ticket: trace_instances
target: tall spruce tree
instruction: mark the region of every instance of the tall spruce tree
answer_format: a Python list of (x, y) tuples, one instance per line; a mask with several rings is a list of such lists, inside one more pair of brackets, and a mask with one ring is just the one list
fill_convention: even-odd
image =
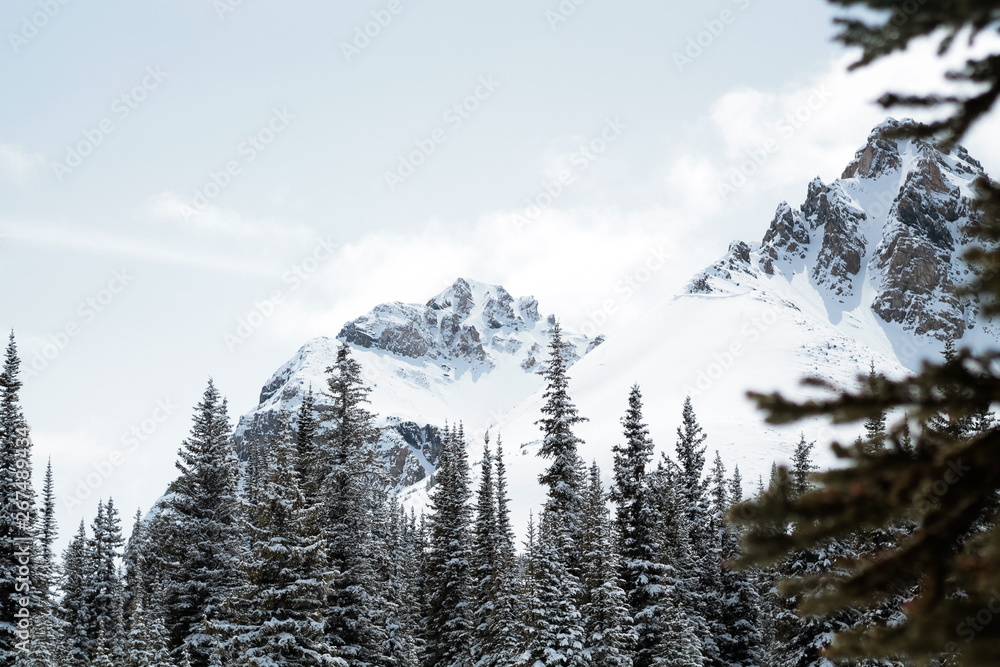
[(620, 570), (624, 591), (632, 613), (637, 640), (634, 662), (636, 667), (647, 667), (653, 663), (655, 648), (661, 640), (662, 628), (659, 622), (659, 608), (665, 570), (659, 559), (659, 546), (655, 538), (658, 519), (651, 499), (647, 467), (651, 460), (654, 446), (642, 416), (642, 400), (640, 388), (635, 384), (630, 392), (626, 414), (622, 419), (625, 443), (614, 446), (614, 482), (610, 496), (617, 506), (615, 525), (621, 565)]
[(88, 552), (92, 562), (87, 590), (86, 603), (89, 609), (88, 636), (102, 635), (104, 644), (97, 647), (98, 653), (106, 653), (111, 659), (119, 659), (124, 639), (121, 628), (123, 609), (122, 583), (119, 577), (118, 562), (121, 555), (118, 550), (125, 544), (122, 537), (119, 515), (111, 498), (105, 503), (99, 503), (97, 514), (92, 524), (90, 544)]
[(54, 544), (57, 538), (57, 528), (55, 516), (55, 495), (51, 461), (48, 461), (42, 495), (42, 508), (37, 517), (35, 552), (33, 560), (35, 570), (32, 577), (39, 604), (32, 612), (30, 638), (27, 649), (17, 651), (17, 667), (54, 667), (68, 662), (63, 649), (65, 644), (62, 640), (63, 628), (57, 613), (55, 590), (59, 573), (54, 551)]
[(271, 442), (258, 505), (248, 507), (245, 529), (251, 537), (251, 551), (243, 563), (245, 583), (228, 606), (232, 608), (231, 616), (239, 630), (233, 644), (236, 665), (259, 665), (278, 664), (289, 667), (346, 666), (347, 662), (337, 657), (326, 643), (323, 615), (331, 578), (323, 537), (321, 507), (317, 504), (309, 504), (302, 491), (295, 444), (288, 416), (284, 413), (279, 420), (279, 432)]
[[(36, 519), (35, 496), (32, 484), (32, 443), (28, 425), (20, 405), (20, 361), (13, 331), (9, 337), (0, 378), (0, 665), (12, 665), (15, 659), (30, 643), (31, 615), (44, 611), (44, 597), (39, 591), (40, 573), (44, 584), (44, 574), (38, 571), (39, 549), (36, 540)], [(29, 574), (25, 577), (20, 569), (27, 558)], [(21, 604), (22, 597), (29, 602), (26, 607)], [(26, 618), (22, 617), (25, 611), (30, 615)]]
[(386, 630), (387, 634), (385, 652), (388, 664), (398, 667), (418, 667), (421, 648), (418, 641), (421, 611), (420, 605), (419, 576), (420, 565), (406, 512), (393, 496), (388, 506), (389, 532), (385, 547), (388, 558), (386, 562), (386, 594), (388, 606)]
[(581, 495), (584, 482), (583, 465), (577, 450), (582, 441), (573, 433), (573, 426), (587, 420), (579, 414), (568, 393), (569, 344), (562, 337), (560, 325), (555, 321), (552, 329), (548, 364), (544, 374), (546, 386), (543, 396), (545, 402), (541, 410), (542, 416), (536, 423), (544, 434), (538, 455), (552, 462), (538, 480), (548, 488), (546, 510), (550, 515), (547, 520), (550, 530), (566, 531), (553, 545), (567, 550), (559, 556), (564, 558), (571, 576), (579, 576), (577, 545), (582, 518)]
[(530, 543), (529, 568), (530, 583), (524, 596), (527, 607), (524, 649), (514, 664), (527, 667), (583, 667), (588, 664), (587, 660), (583, 622), (577, 603), (581, 596), (579, 581), (568, 569), (563, 556), (568, 547), (565, 543), (568, 538), (566, 529), (558, 523), (559, 515), (554, 512), (545, 511), (539, 523), (537, 535)]
[(582, 603), (581, 607), (584, 635), (584, 654), (588, 664), (594, 667), (625, 667), (633, 664), (632, 657), (636, 638), (631, 611), (619, 578), (618, 558), (613, 549), (610, 519), (599, 467), (595, 461), (590, 468), (587, 487), (584, 496), (584, 508), (581, 536)]
[(428, 604), (426, 626), (425, 664), (447, 667), (467, 667), (473, 664), (472, 635), (474, 619), (472, 593), (472, 569), (473, 545), (470, 536), (472, 521), (469, 470), (463, 431), (454, 427), (444, 443), (431, 496), (431, 513), (428, 520), (429, 540), (428, 567)]
[(479, 485), (476, 494), (476, 512), (473, 533), (473, 545), (471, 557), (472, 588), (470, 600), (474, 606), (472, 653), (474, 664), (488, 664), (498, 639), (493, 633), (497, 629), (493, 621), (499, 596), (500, 535), (497, 519), (497, 504), (493, 472), (493, 458), (489, 445), (489, 434), (487, 430), (484, 443)]
[(510, 517), (507, 476), (503, 455), (502, 442), (498, 436), (496, 458), (496, 512), (497, 568), (494, 576), (496, 596), (489, 624), (488, 634), (495, 638), (492, 654), (492, 661), (487, 664), (498, 665), (511, 664), (518, 650), (521, 627), (520, 619), (521, 603), (519, 598), (518, 563)]
[(181, 474), (170, 486), (162, 511), (164, 518), (158, 525), (164, 534), (154, 535), (155, 557), (163, 571), (164, 612), (172, 655), (177, 659), (186, 654), (194, 667), (206, 667), (213, 648), (210, 625), (224, 619), (223, 603), (240, 582), (241, 534), (240, 525), (239, 468), (230, 440), (230, 426), (226, 401), (210, 379), (194, 413), (192, 431), (180, 449), (176, 465)]
[(677, 460), (676, 490), (681, 503), (680, 510), (686, 514), (686, 527), (689, 537), (687, 546), (683, 547), (691, 560), (693, 578), (689, 586), (692, 606), (687, 611), (688, 618), (699, 630), (699, 635), (702, 642), (702, 652), (707, 664), (716, 665), (721, 661), (716, 639), (721, 622), (718, 605), (713, 604), (713, 591), (718, 575), (720, 565), (711, 526), (708, 493), (709, 479), (704, 475), (706, 444), (707, 438), (695, 414), (690, 396), (683, 403), (681, 424), (677, 430), (677, 439), (675, 449)]
[(760, 664), (762, 638), (760, 628), (761, 600), (753, 579), (753, 571), (733, 569), (730, 565), (741, 556), (740, 535), (737, 528), (727, 522), (726, 518), (733, 504), (741, 500), (742, 492), (737, 468), (733, 480), (727, 480), (721, 456), (717, 450), (711, 473), (711, 514), (710, 521), (714, 538), (715, 561), (719, 563), (720, 569), (714, 588), (712, 604), (716, 606), (718, 622), (713, 630), (718, 647), (720, 663), (727, 667), (751, 667)]
[(367, 408), (370, 389), (363, 383), (361, 366), (352, 356), (348, 345), (344, 342), (338, 349), (336, 363), (328, 369), (328, 387), (333, 403), (333, 428), (328, 440), (323, 442), (330, 464), (321, 490), (327, 509), (326, 527), (328, 556), (331, 568), (336, 574), (333, 581), (326, 615), (328, 638), (340, 656), (353, 665), (377, 665), (383, 660), (386, 641), (384, 611), (386, 607), (384, 583), (376, 576), (385, 559), (377, 539), (377, 516), (386, 499), (386, 484), (384, 467), (377, 458), (375, 448), (379, 435), (374, 416)]
[(299, 475), (306, 502), (312, 504), (320, 501), (322, 484), (328, 472), (328, 452), (319, 444), (319, 422), (316, 415), (315, 398), (311, 385), (302, 401), (298, 414), (296, 433), (297, 462)]
[(679, 466), (663, 455), (655, 472), (651, 477), (651, 495), (655, 512), (659, 518), (655, 540), (659, 550), (658, 560), (664, 565), (662, 592), (657, 604), (650, 607), (642, 622), (648, 624), (652, 635), (656, 640), (655, 645), (648, 649), (652, 665), (656, 664), (673, 651), (669, 642), (679, 640), (681, 630), (693, 632), (698, 641), (698, 650), (694, 656), (703, 664), (710, 664), (705, 652), (706, 645), (717, 651), (704, 612), (706, 605), (706, 589), (703, 584), (705, 569), (692, 536), (689, 495), (683, 488), (687, 478)]
[(42, 510), (39, 514), (38, 538), (39, 558), (37, 563), (36, 584), (40, 594), (46, 602), (47, 607), (51, 606), (58, 575), (58, 568), (54, 546), (58, 536), (58, 528), (55, 513), (55, 492), (51, 461), (50, 458), (46, 466), (42, 495)]
[(63, 594), (61, 602), (61, 611), (64, 631), (62, 640), (64, 644), (68, 664), (72, 667), (87, 667), (97, 638), (88, 633), (91, 626), (90, 585), (93, 578), (93, 567), (94, 563), (84, 522), (81, 520), (78, 531), (71, 540), (63, 555), (63, 561), (61, 587)]

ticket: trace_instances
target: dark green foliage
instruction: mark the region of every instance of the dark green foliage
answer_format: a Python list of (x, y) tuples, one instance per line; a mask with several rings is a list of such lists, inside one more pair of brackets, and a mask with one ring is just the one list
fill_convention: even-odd
[(429, 548), (427, 572), (428, 600), (426, 634), (425, 663), (445, 667), (466, 667), (472, 664), (472, 635), (474, 619), (472, 595), (472, 542), (471, 538), (472, 518), (469, 502), (471, 495), (466, 445), (462, 429), (453, 429), (445, 441), (431, 496), (432, 512), (428, 520)]
[(599, 468), (595, 462), (591, 467), (584, 497), (584, 510), (581, 534), (582, 605), (580, 610), (583, 620), (585, 654), (589, 665), (596, 667), (625, 667), (632, 664), (632, 656), (636, 637), (632, 627), (632, 613), (618, 576), (618, 559), (613, 549), (610, 522)]
[(296, 451), (287, 415), (282, 415), (279, 434), (269, 448), (270, 454), (264, 471), (259, 502), (249, 508), (245, 528), (252, 544), (249, 555), (242, 563), (245, 583), (228, 604), (230, 617), (238, 628), (231, 647), (237, 665), (260, 665), (272, 663), (294, 667), (347, 665), (325, 644), (323, 613), (332, 575), (329, 570), (322, 531), (321, 506), (308, 504), (301, 489)]
[(573, 433), (573, 427), (586, 419), (579, 414), (568, 393), (568, 344), (562, 338), (558, 322), (553, 325), (548, 367), (544, 375), (547, 383), (543, 397), (545, 402), (541, 410), (543, 417), (536, 422), (542, 430), (543, 436), (539, 456), (552, 461), (549, 467), (538, 480), (548, 488), (547, 510), (554, 515), (549, 527), (566, 531), (565, 539), (559, 540), (566, 545), (567, 553), (562, 555), (566, 558), (571, 572), (576, 573), (577, 569), (576, 541), (578, 537), (581, 518), (580, 496), (583, 485), (583, 464), (578, 454), (578, 447), (582, 441)]
[(362, 381), (360, 364), (351, 356), (349, 346), (343, 344), (339, 348), (335, 365), (329, 369), (328, 387), (333, 399), (334, 428), (326, 447), (326, 456), (330, 463), (322, 491), (327, 513), (326, 523), (328, 556), (331, 570), (335, 572), (326, 617), (328, 638), (338, 653), (350, 663), (360, 665), (378, 664), (383, 658), (386, 644), (385, 587), (378, 574), (386, 558), (378, 534), (378, 515), (386, 500), (385, 472), (374, 451), (379, 434), (374, 422), (375, 417), (367, 408), (370, 390)]
[(187, 653), (194, 667), (205, 667), (213, 648), (210, 642), (210, 630), (213, 623), (224, 619), (223, 603), (239, 583), (242, 542), (240, 538), (241, 503), (238, 490), (239, 478), (238, 464), (230, 441), (230, 427), (226, 402), (210, 380), (201, 400), (195, 409), (191, 433), (180, 449), (176, 465), (181, 474), (171, 485), (151, 537), (159, 580), (163, 587), (165, 620), (169, 633), (169, 645), (175, 660)]
[(653, 453), (653, 445), (642, 417), (642, 400), (639, 386), (633, 386), (630, 392), (627, 411), (622, 420), (624, 432), (624, 444), (614, 446), (615, 459), (614, 480), (611, 497), (617, 506), (615, 525), (622, 583), (635, 623), (634, 631), (637, 635), (637, 650), (634, 660), (635, 667), (644, 667), (653, 663), (655, 646), (661, 641), (662, 629), (659, 620), (660, 611), (659, 607), (665, 566), (659, 560), (659, 545), (655, 538), (658, 519), (653, 506), (647, 469)]

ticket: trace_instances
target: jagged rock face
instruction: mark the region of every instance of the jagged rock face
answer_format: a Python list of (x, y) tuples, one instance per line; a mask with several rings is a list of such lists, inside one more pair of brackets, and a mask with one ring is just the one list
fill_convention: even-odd
[(777, 260), (805, 259), (807, 248), (810, 242), (810, 236), (801, 212), (793, 210), (785, 201), (777, 209), (775, 216), (764, 237), (761, 245), (764, 258), (762, 268), (769, 275), (773, 275), (774, 271), (773, 262)]
[(962, 302), (956, 292), (964, 268), (957, 260), (966, 239), (960, 227), (977, 221), (977, 216), (957, 185), (946, 175), (973, 176), (972, 161), (965, 152), (950, 170), (940, 153), (928, 144), (919, 141), (918, 156), (915, 169), (907, 174), (891, 209), (877, 253), (876, 262), (883, 278), (882, 289), (871, 306), (884, 320), (911, 326), (915, 333), (931, 335), (941, 339), (962, 337), (970, 316), (967, 308), (975, 305)]
[(753, 275), (754, 270), (751, 263), (751, 248), (746, 242), (736, 241), (731, 243), (727, 254), (703, 273), (698, 276), (689, 284), (688, 291), (692, 293), (699, 293), (708, 294), (714, 292), (709, 278), (718, 278), (734, 286), (740, 286), (741, 276), (745, 278)]
[(862, 234), (861, 223), (867, 219), (866, 213), (856, 205), (837, 183), (827, 187), (818, 178), (809, 185), (807, 197), (802, 209), (811, 230), (821, 233), (822, 241), (813, 265), (812, 276), (816, 284), (827, 288), (840, 297), (853, 295), (853, 278), (860, 272), (862, 258), (865, 252), (865, 242)]
[[(928, 141), (896, 139), (887, 135), (904, 123), (890, 119), (875, 128), (839, 180), (827, 185), (817, 178), (809, 185), (805, 202), (797, 210), (782, 202), (758, 247), (750, 247), (751, 260), (744, 263), (732, 245), (725, 258), (694, 279), (689, 286), (689, 293), (708, 293), (748, 284), (748, 275), (792, 278), (806, 270), (812, 287), (822, 295), (828, 308), (841, 303), (840, 310), (857, 307), (867, 286), (865, 306), (887, 323), (897, 324), (910, 334), (942, 340), (961, 337), (976, 320), (978, 304), (957, 296), (970, 271), (960, 259), (970, 240), (962, 229), (979, 221), (972, 203), (972, 182), (983, 173), (981, 165), (961, 146), (946, 155)], [(732, 262), (747, 265), (744, 271), (733, 272)]]
[[(895, 141), (883, 137), (880, 132), (871, 137), (867, 145), (856, 153), (855, 159), (847, 167), (842, 174), (841, 179), (858, 178), (873, 178), (884, 173), (900, 169), (902, 164)], [(899, 125), (897, 121), (891, 121), (883, 126), (895, 128)]]
[(537, 301), (532, 297), (522, 297), (516, 301), (503, 287), (494, 286), (477, 295), (468, 281), (460, 278), (449, 288), (422, 306), (397, 302), (378, 306), (369, 313), (346, 324), (338, 337), (356, 346), (376, 349), (414, 359), (422, 358), (438, 360), (464, 361), (481, 367), (492, 368), (494, 364), (488, 349), (507, 354), (517, 354), (522, 342), (510, 339), (510, 334), (532, 328), (541, 318), (537, 309)]

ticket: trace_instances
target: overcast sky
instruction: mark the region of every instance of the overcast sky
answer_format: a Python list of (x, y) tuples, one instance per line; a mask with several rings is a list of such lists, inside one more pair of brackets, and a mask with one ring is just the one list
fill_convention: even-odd
[[(386, 300), (425, 301), (461, 276), (502, 284), (515, 296), (530, 294), (576, 329), (655, 253), (672, 257), (602, 328), (610, 335), (631, 324), (636, 314), (670, 297), (695, 270), (715, 260), (734, 238), (758, 242), (780, 200), (799, 204), (812, 177), (834, 180), (885, 113), (871, 102), (889, 85), (919, 91), (933, 81), (934, 58), (919, 49), (910, 59), (847, 75), (851, 54), (832, 42), (831, 12), (824, 2), (596, 0), (269, 2), (262, 0), (186, 0), (130, 1), (6, 0), (1, 11), (0, 84), (0, 328), (15, 330), (27, 371), (23, 399), (40, 463), (53, 456), (63, 536), (94, 511), (98, 497), (113, 495), (125, 514), (149, 507), (174, 475), (173, 460), (209, 375), (229, 398), (233, 419), (254, 406), (262, 383), (310, 337), (337, 334), (342, 324)], [(997, 134), (985, 124), (966, 142), (973, 154), (1000, 173)], [(94, 470), (112, 471), (86, 499), (73, 500)], [(108, 463), (115, 451), (127, 452), (117, 466)]]

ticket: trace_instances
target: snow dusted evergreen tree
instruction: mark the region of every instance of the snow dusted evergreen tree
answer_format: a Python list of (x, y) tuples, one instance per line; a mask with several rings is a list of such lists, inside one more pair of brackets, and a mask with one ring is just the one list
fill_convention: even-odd
[(102, 627), (97, 637), (96, 647), (94, 656), (89, 663), (87, 667), (116, 667), (116, 661), (113, 653), (112, 642), (106, 635)]
[(759, 664), (762, 639), (759, 626), (760, 598), (756, 589), (752, 571), (735, 569), (729, 566), (740, 557), (740, 535), (737, 529), (728, 523), (726, 518), (733, 504), (733, 498), (740, 499), (742, 492), (738, 468), (732, 481), (726, 479), (724, 464), (717, 450), (711, 474), (711, 523), (715, 540), (716, 560), (721, 565), (711, 603), (718, 609), (719, 622), (714, 628), (721, 664), (727, 667), (752, 667)]
[(606, 504), (607, 498), (603, 488), (600, 470), (595, 461), (591, 467), (584, 499), (584, 509), (581, 536), (581, 555), (583, 598), (581, 609), (585, 635), (584, 644), (587, 663), (595, 667), (623, 667), (631, 665), (636, 636), (632, 627), (632, 613), (618, 577), (618, 561), (612, 545), (610, 519)]
[[(11, 665), (18, 652), (18, 642), (29, 641), (30, 618), (24, 619), (29, 628), (18, 627), (22, 607), (19, 600), (28, 597), (28, 614), (35, 614), (44, 609), (44, 602), (38, 588), (37, 565), (39, 554), (35, 531), (36, 512), (35, 495), (32, 484), (32, 443), (27, 422), (24, 418), (20, 404), (20, 361), (13, 333), (11, 331), (0, 378), (0, 665)], [(26, 577), (18, 571), (26, 557), (30, 574)]]
[(78, 531), (69, 544), (63, 555), (63, 573), (61, 585), (63, 596), (61, 603), (63, 626), (63, 642), (68, 664), (72, 667), (84, 667), (88, 665), (96, 637), (89, 634), (88, 630), (91, 626), (91, 611), (88, 603), (90, 583), (92, 579), (93, 561), (84, 523), (81, 519)]
[(321, 497), (322, 484), (327, 474), (328, 452), (319, 444), (318, 435), (319, 424), (315, 411), (315, 398), (311, 385), (302, 401), (297, 418), (296, 441), (298, 470), (304, 496), (308, 504), (318, 503)]
[(702, 652), (702, 644), (696, 627), (685, 613), (682, 606), (676, 598), (677, 590), (664, 594), (662, 606), (663, 637), (656, 647), (653, 663), (659, 667), (702, 667), (707, 664)]
[(481, 465), (480, 483), (476, 493), (476, 511), (474, 527), (474, 540), (472, 554), (472, 567), (473, 585), (471, 600), (475, 607), (473, 611), (473, 634), (472, 654), (474, 664), (489, 664), (492, 660), (492, 654), (499, 638), (493, 634), (497, 626), (493, 623), (499, 592), (499, 581), (498, 577), (501, 543), (497, 518), (497, 504), (493, 472), (493, 458), (489, 445), (489, 435), (488, 430), (484, 439), (483, 458)]
[(58, 620), (50, 610), (37, 614), (32, 621), (30, 642), (27, 651), (18, 651), (14, 664), (18, 667), (61, 667), (69, 662), (64, 656), (59, 629)]
[(506, 468), (504, 462), (502, 443), (498, 437), (496, 459), (496, 546), (495, 598), (487, 634), (495, 639), (487, 665), (510, 665), (518, 651), (522, 629), (520, 620), (521, 602), (519, 598), (518, 564), (510, 518)]
[(39, 557), (36, 565), (35, 582), (39, 592), (46, 603), (46, 608), (50, 610), (53, 602), (54, 590), (58, 576), (58, 568), (54, 546), (58, 536), (58, 528), (55, 516), (55, 493), (51, 459), (47, 463), (42, 494), (42, 509), (38, 518), (38, 543)]
[[(810, 475), (816, 470), (816, 466), (812, 463), (812, 451), (815, 446), (815, 442), (807, 442), (803, 432), (794, 450), (790, 475), (791, 492), (795, 497), (803, 494), (811, 488)], [(777, 468), (772, 464), (772, 485), (776, 485), (779, 481)]]
[(149, 548), (147, 536), (147, 527), (143, 520), (141, 510), (137, 509), (133, 521), (133, 526), (123, 552), (122, 564), (125, 593), (125, 614), (129, 619), (134, 613), (135, 607), (140, 600), (147, 609), (150, 605), (151, 598), (147, 572), (147, 552)]
[(58, 569), (53, 548), (57, 535), (57, 526), (55, 516), (55, 495), (51, 464), (51, 459), (47, 465), (42, 496), (42, 511), (37, 515), (36, 550), (33, 561), (35, 570), (32, 577), (39, 603), (38, 607), (32, 611), (30, 640), (27, 651), (17, 651), (17, 667), (55, 667), (68, 662), (63, 650), (61, 621), (56, 614), (57, 608), (54, 596), (54, 588), (58, 582)]
[(345, 343), (338, 348), (336, 363), (329, 370), (328, 386), (333, 400), (334, 425), (326, 454), (331, 463), (322, 490), (327, 509), (328, 554), (331, 570), (336, 573), (332, 585), (326, 619), (329, 640), (339, 655), (355, 666), (376, 665), (383, 661), (386, 642), (384, 613), (386, 606), (383, 582), (378, 580), (377, 573), (387, 557), (381, 550), (378, 542), (376, 520), (379, 509), (386, 501), (386, 485), (383, 467), (376, 456), (375, 447), (379, 434), (374, 422), (374, 415), (366, 409), (370, 389), (363, 384), (360, 365), (351, 355), (349, 346)]
[(393, 496), (388, 506), (388, 536), (385, 547), (388, 556), (385, 569), (387, 612), (385, 655), (388, 664), (398, 667), (418, 667), (419, 655), (416, 638), (419, 632), (421, 609), (419, 605), (419, 579), (413, 576), (419, 571), (419, 560), (416, 555), (408, 517)]
[(426, 630), (425, 664), (443, 667), (464, 667), (473, 664), (472, 635), (474, 620), (472, 577), (473, 544), (470, 538), (472, 519), (469, 503), (471, 496), (469, 470), (463, 430), (454, 428), (445, 440), (431, 495), (431, 513), (428, 520), (429, 536), (428, 575), (428, 604)]
[(536, 422), (544, 434), (538, 455), (551, 461), (549, 468), (540, 476), (539, 481), (549, 488), (546, 509), (549, 529), (566, 531), (554, 544), (565, 551), (559, 553), (572, 576), (579, 577), (578, 539), (582, 519), (581, 495), (583, 484), (583, 464), (577, 450), (582, 441), (573, 433), (573, 426), (587, 420), (579, 414), (568, 393), (569, 344), (562, 339), (560, 325), (556, 321), (553, 326), (548, 365), (544, 375), (547, 384), (543, 397), (545, 402), (541, 410), (543, 417)]
[(258, 504), (248, 508), (246, 530), (251, 539), (251, 552), (243, 563), (245, 584), (229, 604), (238, 633), (232, 643), (236, 665), (302, 667), (347, 665), (346, 661), (336, 657), (325, 641), (323, 616), (331, 575), (329, 571), (322, 530), (321, 507), (307, 504), (301, 489), (295, 448), (287, 414), (279, 418), (279, 433), (271, 443)]
[[(136, 594), (132, 596), (129, 614), (129, 630), (126, 642), (124, 667), (174, 667), (174, 663), (170, 661), (166, 643), (166, 632), (161, 619), (147, 608), (143, 595)], [(145, 588), (141, 561), (137, 561), (129, 571), (130, 581), (134, 591), (141, 591)], [(130, 544), (135, 536), (134, 532)]]
[(201, 400), (195, 409), (191, 433), (180, 449), (177, 465), (180, 475), (170, 486), (159, 525), (164, 534), (155, 535), (156, 557), (162, 570), (165, 599), (165, 616), (171, 651), (176, 660), (187, 651), (194, 667), (206, 667), (213, 647), (207, 627), (222, 618), (222, 605), (239, 581), (241, 551), (240, 524), (239, 469), (230, 441), (230, 427), (226, 402), (210, 379)]
[(92, 637), (100, 635), (104, 639), (95, 647), (96, 655), (105, 654), (113, 660), (120, 661), (123, 651), (123, 590), (118, 571), (119, 550), (124, 544), (122, 536), (119, 516), (112, 499), (105, 503), (99, 503), (96, 517), (92, 525), (92, 535), (88, 552), (92, 562), (86, 598), (89, 613), (88, 635)]
[(671, 653), (671, 641), (679, 641), (678, 637), (690, 630), (698, 640), (697, 656), (708, 664), (708, 658), (703, 658), (705, 644), (710, 640), (708, 626), (703, 613), (705, 606), (705, 591), (703, 587), (701, 562), (693, 544), (689, 513), (684, 510), (690, 506), (689, 496), (681, 486), (685, 478), (682, 470), (664, 455), (651, 479), (651, 493), (655, 512), (660, 518), (654, 539), (659, 548), (659, 561), (664, 565), (662, 593), (659, 602), (642, 621), (655, 629), (656, 645), (650, 648), (651, 664), (658, 664)]
[(659, 546), (655, 540), (657, 518), (651, 500), (647, 469), (653, 453), (653, 444), (642, 416), (642, 397), (638, 385), (634, 385), (630, 392), (626, 414), (622, 419), (624, 431), (624, 444), (614, 446), (614, 482), (610, 496), (617, 506), (615, 524), (621, 564), (620, 570), (624, 591), (632, 613), (637, 640), (634, 662), (636, 667), (647, 667), (653, 663), (653, 649), (661, 641), (658, 604), (662, 590), (664, 569), (659, 560)]
[(518, 656), (515, 664), (528, 667), (584, 667), (587, 663), (583, 621), (576, 602), (581, 596), (578, 579), (569, 572), (562, 555), (566, 551), (567, 530), (558, 524), (559, 514), (544, 512), (535, 539), (531, 542), (529, 568), (530, 584), (527, 588), (525, 602), (528, 607), (526, 618), (526, 638), (524, 651)]
[[(776, 583), (769, 593), (768, 609), (772, 617), (770, 622), (773, 639), (770, 647), (771, 661), (776, 667), (828, 667), (831, 663), (823, 654), (837, 632), (849, 629), (859, 617), (855, 610), (831, 615), (799, 614), (799, 609), (804, 600), (800, 590), (787, 588), (787, 580), (799, 577), (809, 578), (827, 576), (835, 577), (843, 573), (836, 570), (835, 565), (838, 560), (851, 554), (849, 546), (838, 541), (829, 540), (824, 544), (812, 549), (792, 553), (773, 568)], [(775, 468), (767, 496), (793, 498), (810, 490), (813, 484), (809, 476), (815, 468), (812, 462), (811, 453), (814, 443), (808, 442), (802, 436), (793, 454), (793, 466), (790, 471), (783, 467)], [(779, 534), (787, 530), (787, 526), (781, 526), (776, 528)]]
[(714, 548), (707, 491), (709, 480), (703, 477), (707, 436), (703, 431), (694, 412), (690, 397), (686, 397), (682, 411), (682, 423), (677, 430), (676, 454), (677, 458), (676, 492), (686, 517), (689, 546), (685, 548), (691, 561), (691, 572), (695, 573), (697, 579), (691, 583), (688, 593), (692, 597), (686, 598), (693, 606), (684, 609), (689, 619), (699, 630), (702, 646), (702, 653), (708, 665), (718, 665), (720, 660), (715, 634), (721, 622), (717, 607), (713, 605), (711, 592), (718, 575), (720, 565)]

